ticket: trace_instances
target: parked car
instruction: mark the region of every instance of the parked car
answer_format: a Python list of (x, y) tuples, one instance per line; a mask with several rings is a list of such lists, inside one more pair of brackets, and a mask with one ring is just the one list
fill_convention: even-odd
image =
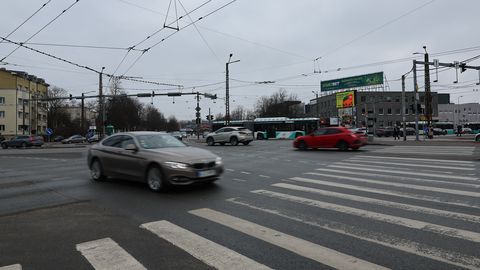
[(0, 134), (0, 142), (4, 141), (5, 139), (5, 137), (4, 136)]
[(73, 135), (68, 138), (61, 141), (63, 145), (64, 144), (78, 143), (82, 143), (86, 141), (86, 138), (80, 135)]
[[(415, 128), (410, 127), (406, 127), (405, 129), (406, 131), (406, 135), (408, 136), (415, 135)], [(402, 138), (403, 134), (403, 129), (404, 128), (400, 129), (399, 134)]]
[(242, 127), (223, 127), (207, 135), (206, 141), (209, 146), (213, 146), (216, 143), (220, 143), (222, 146), (226, 143), (230, 143), (232, 145), (238, 145), (238, 143), (243, 143), (241, 144), (248, 145), (253, 139), (253, 133), (249, 129)]
[(183, 138), (182, 133), (178, 131), (173, 131), (175, 132), (169, 132), (170, 135), (176, 138), (181, 141), (183, 140)]
[(440, 128), (433, 128), (433, 135), (446, 135), (447, 133), (447, 131)]
[(16, 136), (10, 140), (5, 140), (1, 142), (1, 146), (4, 150), (10, 147), (20, 147), (24, 148), (28, 147), (35, 146), (41, 147), (44, 143), (43, 137), (39, 136), (31, 135), (19, 135), (21, 136)]
[(93, 135), (87, 138), (87, 142), (90, 143), (99, 142), (99, 136), (96, 134)]
[(203, 182), (212, 182), (218, 180), (224, 170), (221, 158), (207, 150), (188, 146), (169, 134), (157, 132), (130, 132), (126, 133), (116, 133), (89, 148), (87, 160), (92, 179), (97, 182), (109, 176), (145, 182), (151, 190), (156, 191), (171, 185), (186, 185)]
[(357, 150), (368, 142), (365, 136), (359, 136), (353, 133), (349, 129), (342, 127), (329, 127), (327, 128), (321, 128), (312, 133), (308, 135), (302, 136), (296, 138), (293, 143), (293, 147), (301, 150), (321, 148), (337, 148), (343, 151), (347, 151), (350, 147), (353, 150)]
[(386, 127), (382, 128), (377, 128), (375, 132), (375, 135), (379, 137), (386, 137), (393, 136), (393, 127)]
[(479, 133), (475, 135), (474, 141), (476, 142), (480, 142), (480, 133)]
[(57, 136), (54, 138), (54, 142), (60, 142), (65, 139), (64, 138), (63, 136)]

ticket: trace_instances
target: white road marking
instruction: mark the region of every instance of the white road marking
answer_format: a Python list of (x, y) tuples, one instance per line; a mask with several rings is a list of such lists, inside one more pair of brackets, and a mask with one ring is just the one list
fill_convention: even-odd
[(75, 245), (77, 249), (90, 263), (94, 269), (101, 270), (115, 270), (119, 269), (140, 270), (146, 270), (146, 268), (141, 264), (133, 257), (126, 251), (122, 248), (114, 241), (110, 238), (105, 238), (96, 240)]
[(0, 267), (0, 270), (22, 270), (22, 266), (19, 264), (15, 264), (13, 265), (12, 265)]
[[(455, 182), (450, 181), (447, 179), (430, 179), (414, 177), (401, 176), (397, 176), (396, 178), (402, 180), (408, 180), (417, 182), (432, 183), (447, 183), (450, 185), (465, 187), (476, 189), (480, 188), (480, 185), (455, 181)], [(343, 174), (348, 174), (357, 176), (378, 177), (387, 178), (389, 182), (392, 178), (392, 175), (387, 175), (375, 173), (371, 173), (352, 171), (343, 171)], [(477, 183), (479, 182), (475, 181), (473, 181)]]
[(247, 180), (236, 178), (231, 179), (234, 181), (242, 182), (246, 182)]
[(480, 242), (480, 233), (438, 225), (422, 221), (385, 214), (375, 212), (336, 204), (319, 201), (297, 196), (265, 190), (253, 190), (252, 193), (263, 195), (273, 198), (276, 198), (319, 208), (356, 216), (392, 224), (409, 228), (426, 231), (475, 242)]
[(225, 171), (233, 172), (235, 170), (231, 169), (228, 168), (224, 170), (227, 170)]
[(220, 245), (178, 226), (167, 221), (160, 221), (143, 224), (140, 227), (149, 231), (166, 240), (176, 246), (184, 250), (190, 254), (208, 265), (218, 269), (234, 270), (249, 269), (270, 269), (270, 268), (251, 259), (225, 247)]
[(248, 175), (252, 174), (249, 172), (241, 171), (240, 173)]
[[(414, 170), (413, 168), (406, 168), (391, 166), (379, 165), (375, 165), (359, 163), (354, 163), (354, 161), (346, 160), (348, 161), (342, 162), (336, 162), (332, 165), (343, 166), (350, 166), (353, 168), (359, 168), (357, 167), (364, 168), (382, 169), (397, 170)], [(441, 171), (437, 169), (421, 169), (415, 168), (415, 171), (417, 171), (427, 173), (439, 173), (451, 175), (455, 172), (447, 171)]]
[(459, 213), (431, 208), (407, 204), (384, 200), (341, 193), (313, 188), (289, 184), (283, 183), (276, 183), (271, 185), (273, 186), (293, 190), (306, 192), (323, 195), (324, 196), (332, 197), (354, 201), (379, 205), (389, 207), (410, 211), (433, 215), (442, 216), (442, 217), (458, 219), (471, 222), (480, 223), (480, 216)]
[(272, 178), (269, 176), (263, 175), (259, 175), (259, 177), (266, 178)]
[[(473, 206), (469, 204), (464, 203), (452, 202), (445, 201), (437, 198), (425, 195), (421, 195), (413, 194), (402, 191), (389, 190), (384, 188), (374, 188), (359, 186), (360, 185), (343, 184), (334, 182), (305, 178), (298, 177), (294, 177), (286, 181), (293, 182), (303, 182), (316, 184), (329, 186), (361, 191), (378, 194), (414, 199), (421, 199), (421, 200), (450, 205), (456, 205), (460, 206), (473, 208), (480, 209), (480, 207)], [(325, 174), (313, 173), (305, 173), (308, 174), (324, 176), (333, 177), (343, 179), (350, 179), (352, 177), (338, 176), (333, 176)]]
[[(313, 221), (309, 221), (302, 217), (298, 217), (287, 215), (276, 209), (270, 209), (253, 205), (249, 203), (240, 201), (236, 198), (231, 198), (226, 200), (226, 201), (266, 213), (284, 218), (340, 234), (355, 238), (375, 244), (409, 253), (445, 263), (465, 268), (478, 270), (480, 266), (480, 259), (455, 252), (442, 249), (435, 247), (428, 247), (424, 244), (422, 244), (407, 239), (403, 239), (388, 235), (385, 235), (377, 232), (373, 232), (366, 236), (361, 232), (356, 232), (354, 227), (344, 224), (336, 222), (326, 223), (324, 222), (320, 223)], [(450, 258), (455, 258), (456, 262), (451, 261)]]
[[(445, 193), (457, 195), (475, 197), (480, 197), (480, 192), (474, 192), (457, 190), (449, 188), (439, 188), (428, 186), (417, 185), (411, 184), (397, 183), (382, 181), (364, 179), (355, 177), (351, 177), (336, 175), (332, 175), (317, 173), (307, 173), (305, 174), (330, 177), (342, 179), (355, 181), (359, 182), (377, 184), (396, 187), (413, 189), (416, 190)], [(323, 169), (320, 171), (326, 171), (328, 172), (332, 170), (327, 169)], [(342, 173), (342, 171), (335, 171), (339, 173)]]
[(394, 174), (410, 175), (421, 176), (429, 177), (444, 178), (450, 179), (469, 180), (475, 181), (479, 179), (476, 177), (464, 176), (444, 175), (429, 173), (411, 172), (407, 171), (387, 170), (368, 168), (350, 166), (352, 165), (346, 166), (330, 165), (327, 167), (339, 168), (344, 169), (348, 168), (350, 170), (354, 169), (356, 170), (367, 171), (378, 172), (382, 172)]
[(354, 269), (358, 270), (389, 269), (360, 259), (316, 244), (266, 227), (229, 215), (209, 209), (205, 208), (190, 211), (188, 212), (195, 215), (223, 225), (269, 243), (290, 251), (304, 257), (308, 258), (337, 269)]
[(471, 161), (448, 160), (438, 159), (415, 158), (396, 157), (382, 156), (374, 156), (362, 155), (358, 155), (354, 157), (365, 158), (370, 158), (386, 160), (386, 159), (403, 160), (422, 161), (427, 161), (432, 162), (437, 164), (442, 163), (446, 163), (450, 165), (452, 165), (452, 163), (455, 163), (464, 164), (460, 166), (473, 166), (473, 162)]
[(457, 166), (455, 167), (443, 165), (439, 165), (417, 164), (408, 163), (388, 162), (374, 161), (362, 159), (352, 158), (351, 158), (346, 161), (358, 162), (371, 164), (369, 163), (377, 164), (396, 165), (408, 167), (412, 167), (431, 168), (447, 169), (452, 170), (460, 170), (471, 171), (476, 169), (474, 168), (459, 167)]

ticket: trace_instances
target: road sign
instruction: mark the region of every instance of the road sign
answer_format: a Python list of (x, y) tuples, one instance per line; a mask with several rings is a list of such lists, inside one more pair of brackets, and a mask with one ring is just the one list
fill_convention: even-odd
[(53, 134), (53, 130), (50, 128), (46, 128), (45, 133), (46, 131), (46, 135), (51, 136)]

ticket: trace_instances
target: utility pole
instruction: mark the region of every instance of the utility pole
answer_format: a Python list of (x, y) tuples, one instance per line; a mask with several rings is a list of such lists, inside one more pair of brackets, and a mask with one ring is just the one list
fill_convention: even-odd
[(416, 67), (417, 61), (415, 60), (413, 60), (413, 73), (414, 93), (414, 100), (415, 120), (415, 125), (416, 141), (419, 141), (419, 135), (418, 122), (419, 118), (418, 101), (418, 96), (417, 77), (417, 72)]
[(81, 129), (83, 133), (85, 129), (84, 130), (85, 125), (84, 124), (85, 120), (84, 103), (84, 93), (82, 93), (81, 96), (82, 96), (81, 101)]
[(201, 116), (200, 111), (201, 109), (199, 105), (200, 95), (198, 91), (196, 94), (196, 98), (197, 104), (195, 111), (196, 109), (196, 122), (197, 140), (201, 139), (200, 138), (200, 132)]
[(106, 67), (102, 67), (102, 69), (100, 73), (99, 74), (99, 120), (101, 127), (100, 129), (99, 127), (100, 133), (100, 138), (103, 138), (105, 134), (104, 112), (104, 107), (103, 88), (103, 83), (102, 81), (103, 71), (105, 68)]
[(405, 100), (405, 75), (402, 75), (402, 87), (401, 102), (402, 114), (401, 112), (402, 118), (402, 124), (403, 136), (403, 140), (406, 141), (407, 132), (406, 131), (406, 120), (405, 111), (406, 107)]
[(319, 103), (319, 99), (318, 90), (317, 92), (313, 91), (312, 90), (313, 95), (314, 93), (316, 97), (316, 103), (315, 101), (316, 109), (316, 117), (319, 118), (319, 106), (318, 101)]
[(25, 125), (25, 99), (22, 99), (22, 114), (23, 118), (22, 121), (23, 119), (22, 124), (22, 134), (25, 135), (25, 128), (26, 130)]
[(225, 117), (225, 124), (227, 127), (230, 123), (230, 117), (229, 98), (229, 64), (235, 63), (241, 61), (239, 60), (231, 61), (231, 57), (234, 55), (230, 53), (228, 62), (226, 64), (226, 95), (225, 106), (226, 110)]
[(426, 49), (426, 46), (423, 46), (423, 47), (425, 51), (424, 58), (425, 65), (424, 63), (425, 75), (425, 106), (426, 114), (427, 126), (430, 128), (431, 123), (432, 119), (432, 106), (430, 81), (429, 66), (429, 56)]

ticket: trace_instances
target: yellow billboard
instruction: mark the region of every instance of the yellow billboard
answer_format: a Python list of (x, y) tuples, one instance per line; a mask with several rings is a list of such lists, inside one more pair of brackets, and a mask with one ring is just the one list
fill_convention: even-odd
[(355, 106), (355, 91), (346, 91), (344, 92), (340, 92), (336, 93), (336, 108), (349, 108)]

